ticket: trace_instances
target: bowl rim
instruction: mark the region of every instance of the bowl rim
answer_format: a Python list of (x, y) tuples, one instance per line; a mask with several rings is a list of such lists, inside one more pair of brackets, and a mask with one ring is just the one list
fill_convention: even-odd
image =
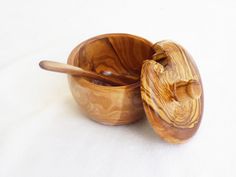
[[(126, 33), (106, 33), (108, 34), (103, 34), (92, 37), (82, 42), (75, 47), (74, 48), (71, 52), (69, 56), (68, 55), (67, 63), (73, 65), (73, 60), (74, 62), (75, 57), (82, 46), (89, 42), (93, 42), (100, 39), (107, 37), (114, 36), (125, 36), (137, 39), (141, 41), (142, 41), (148, 45), (153, 46), (153, 43), (148, 40), (144, 38), (139, 36)], [(126, 85), (118, 86), (109, 86), (99, 85), (92, 82), (84, 78), (82, 78), (78, 79), (78, 77), (70, 75), (69, 76), (77, 82), (86, 84), (86, 86), (94, 89), (95, 87), (103, 89), (130, 89), (134, 88), (134, 89), (140, 86), (140, 80), (134, 83)]]

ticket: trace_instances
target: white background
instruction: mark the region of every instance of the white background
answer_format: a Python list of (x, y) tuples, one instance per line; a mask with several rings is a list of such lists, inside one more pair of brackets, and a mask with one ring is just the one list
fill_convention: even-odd
[[(52, 1), (46, 0), (35, 1), (31, 0), (12, 1), (8, 0), (0, 0), (0, 177), (98, 177), (102, 176), (115, 177), (122, 176), (149, 177), (154, 176), (165, 177), (169, 176), (182, 177), (236, 176), (236, 54), (236, 1), (209, 1), (205, 0), (201, 1), (168, 1), (164, 0), (160, 1), (137, 1), (121, 0), (117, 1), (67, 0), (63, 1), (57, 0)], [(129, 33), (141, 36), (153, 42), (168, 39), (176, 41), (184, 46), (193, 55), (201, 73), (205, 92), (205, 110), (201, 126), (196, 136), (187, 143), (182, 145), (171, 145), (164, 142), (155, 134), (145, 119), (132, 125), (111, 127), (98, 124), (81, 115), (76, 104), (69, 91), (66, 76), (61, 74), (47, 72), (39, 69), (38, 62), (42, 59), (48, 59), (65, 62), (71, 50), (78, 44), (84, 40), (99, 34), (119, 32)]]

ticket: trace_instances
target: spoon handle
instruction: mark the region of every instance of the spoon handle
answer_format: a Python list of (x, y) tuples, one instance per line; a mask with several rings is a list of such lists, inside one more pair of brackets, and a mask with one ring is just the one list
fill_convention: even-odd
[(114, 85), (126, 85), (128, 84), (119, 79), (103, 75), (95, 73), (95, 72), (88, 71), (84, 70), (81, 68), (77, 67), (67, 64), (52, 61), (44, 60), (39, 63), (39, 66), (43, 69), (56, 72), (64, 73), (76, 76), (86, 77), (91, 79), (95, 79), (100, 81)]

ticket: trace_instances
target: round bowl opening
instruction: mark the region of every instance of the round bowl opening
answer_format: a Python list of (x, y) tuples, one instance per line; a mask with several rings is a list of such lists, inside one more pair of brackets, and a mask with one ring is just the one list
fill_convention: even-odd
[[(101, 74), (111, 77), (115, 77), (121, 80), (128, 84), (124, 85), (132, 85), (139, 82), (139, 78), (143, 61), (147, 59), (150, 59), (155, 52), (152, 47), (152, 43), (140, 37), (127, 34), (105, 34), (90, 39), (82, 43), (73, 50), (68, 60), (68, 63), (73, 65), (78, 66), (86, 70), (92, 71)], [(106, 86), (117, 86), (101, 82), (97, 80), (93, 80), (85, 79), (94, 84)]]

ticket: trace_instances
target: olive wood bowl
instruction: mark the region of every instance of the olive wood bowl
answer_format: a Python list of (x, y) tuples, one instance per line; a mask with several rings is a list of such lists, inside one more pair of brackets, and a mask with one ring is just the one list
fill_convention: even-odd
[(120, 125), (132, 123), (144, 117), (144, 113), (143, 104), (141, 98), (139, 77), (140, 77), (143, 61), (153, 57), (152, 56), (155, 52), (152, 47), (152, 43), (140, 37), (128, 34), (107, 34), (103, 35), (100, 35), (87, 40), (75, 47), (69, 56), (67, 63), (71, 65), (79, 67), (85, 70), (91, 71), (100, 74), (120, 79), (128, 83), (121, 86), (107, 84), (98, 80), (68, 75), (68, 80), (72, 94), (79, 106), (81, 112), (93, 120), (100, 123), (110, 125)]

